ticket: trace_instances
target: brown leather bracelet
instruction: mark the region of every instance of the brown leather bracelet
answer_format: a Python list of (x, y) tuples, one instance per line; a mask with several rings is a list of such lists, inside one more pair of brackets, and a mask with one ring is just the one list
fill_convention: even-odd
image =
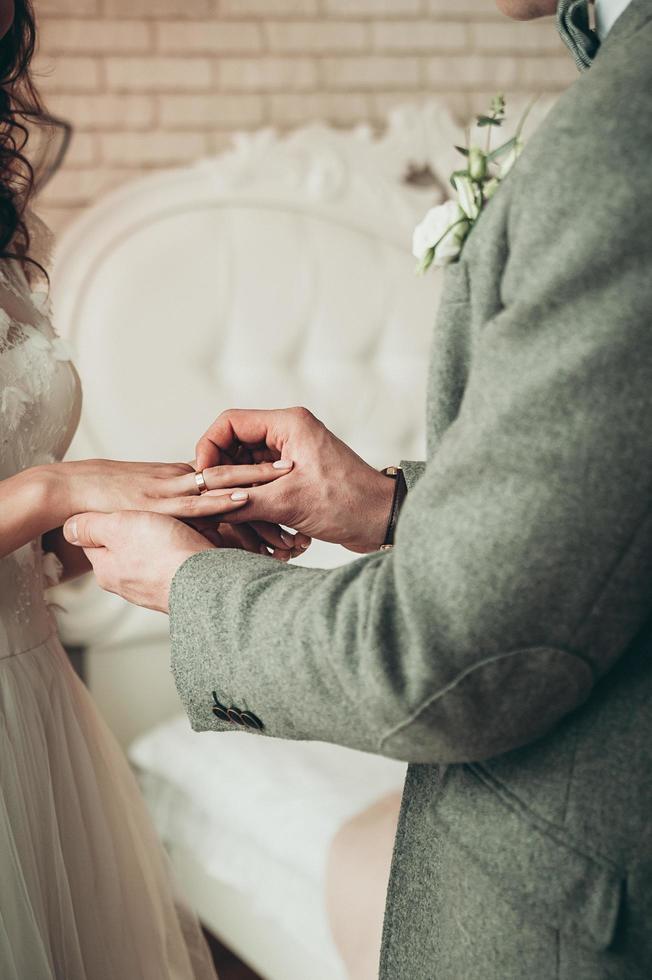
[(384, 541), (379, 550), (389, 550), (393, 547), (395, 530), (402, 505), (407, 495), (408, 491), (407, 486), (403, 472), (400, 467), (390, 466), (383, 469), (381, 472), (388, 477), (394, 479), (395, 483), (393, 498), (385, 537)]

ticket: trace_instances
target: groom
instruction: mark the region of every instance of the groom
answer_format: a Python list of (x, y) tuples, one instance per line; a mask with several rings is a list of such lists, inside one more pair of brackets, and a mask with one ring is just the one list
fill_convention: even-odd
[[(652, 0), (598, 0), (594, 32), (586, 0), (559, 0), (557, 21), (582, 75), (550, 113), (466, 240), (460, 261), (449, 268), (430, 364), (427, 462), (402, 464), (406, 486), (371, 469), (305, 410), (225, 412), (197, 445), (198, 468), (207, 470), (239, 446), (265, 446), (273, 458), (292, 459), (294, 469), (270, 486), (251, 487), (241, 518), (274, 520), (367, 554), (335, 571), (292, 567), (246, 553), (216, 549), (183, 524), (153, 514), (80, 515), (66, 533), (86, 549), (103, 587), (170, 614), (176, 683), (194, 729), (223, 731), (238, 726), (275, 737), (326, 740), (409, 761), (387, 902), (381, 968), (383, 980), (627, 980), (652, 976), (652, 113)], [(506, 14), (524, 19), (555, 12), (556, 0), (499, 0)], [(379, 550), (404, 498), (392, 549)]]

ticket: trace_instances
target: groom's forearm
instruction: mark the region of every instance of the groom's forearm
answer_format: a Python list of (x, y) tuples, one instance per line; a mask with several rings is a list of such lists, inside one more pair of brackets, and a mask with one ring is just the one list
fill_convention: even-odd
[[(232, 726), (213, 714), (213, 690), (219, 704), (255, 714), (269, 736), (330, 741), (415, 762), (456, 762), (490, 757), (537, 739), (588, 697), (595, 681), (617, 661), (648, 615), (652, 598), (652, 523), (648, 521), (650, 472), (646, 427), (635, 421), (652, 411), (648, 374), (639, 367), (652, 352), (644, 295), (613, 330), (617, 307), (598, 310), (579, 289), (577, 299), (543, 320), (518, 305), (484, 326), (482, 344), (458, 417), (415, 484), (419, 469), (406, 473), (411, 488), (400, 515), (394, 551), (370, 554), (334, 571), (282, 566), (264, 557), (217, 550), (191, 557), (177, 572), (170, 595), (173, 667), (179, 691), (194, 728), (224, 730)], [(595, 362), (610, 366), (596, 386)], [(575, 324), (571, 344), (566, 323)]]
[(334, 571), (282, 565), (266, 558), (235, 552), (217, 551), (187, 561), (176, 574), (170, 596), (170, 620), (173, 649), (173, 669), (178, 689), (195, 729), (226, 728), (213, 714), (212, 690), (224, 706), (254, 713), (261, 720), (266, 734), (282, 737), (334, 741), (376, 751), (382, 728), (381, 720), (367, 715), (360, 696), (361, 672), (374, 668), (349, 632), (351, 626), (364, 618), (367, 598), (374, 590), (374, 582), (386, 576), (390, 566), (382, 553), (372, 554)]
[[(223, 707), (254, 713), (271, 736), (305, 740), (325, 740), (410, 761), (457, 761), (491, 756), (535, 737), (586, 696), (593, 680), (585, 661), (551, 644), (515, 649), (506, 637), (501, 653), (494, 653), (496, 638), (488, 636), (484, 650), (464, 636), (479, 631), (480, 623), (466, 623), (463, 606), (448, 595), (438, 635), (421, 605), (439, 605), (429, 596), (428, 575), (418, 557), (413, 566), (399, 542), (394, 552), (373, 554), (334, 571), (282, 566), (264, 558), (236, 552), (212, 551), (190, 558), (176, 574), (170, 599), (174, 673), (179, 691), (194, 728), (222, 730), (233, 727), (213, 715), (213, 690)], [(503, 688), (512, 681), (518, 696), (513, 704)]]

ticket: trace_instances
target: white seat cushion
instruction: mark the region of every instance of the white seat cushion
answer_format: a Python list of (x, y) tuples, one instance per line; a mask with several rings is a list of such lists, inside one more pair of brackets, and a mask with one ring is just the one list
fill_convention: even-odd
[(172, 720), (143, 735), (130, 748), (129, 755), (138, 772), (143, 791), (162, 841), (190, 852), (208, 874), (250, 896), (252, 910), (274, 920), (320, 959), (330, 950), (337, 963), (327, 921), (324, 900), (325, 869), (330, 841), (343, 823), (385, 794), (402, 789), (406, 768), (403, 763), (319, 742), (288, 742), (237, 733), (194, 733), (183, 716)]

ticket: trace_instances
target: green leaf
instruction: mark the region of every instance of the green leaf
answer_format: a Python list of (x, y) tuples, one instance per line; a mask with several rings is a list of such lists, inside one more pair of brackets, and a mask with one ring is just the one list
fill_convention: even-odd
[(505, 115), (505, 110), (506, 102), (503, 94), (499, 93), (491, 100), (490, 109), (493, 115), (497, 117)]
[(513, 148), (517, 141), (517, 137), (513, 137), (505, 143), (491, 152), (487, 158), (490, 161), (494, 161), (498, 159)]
[(435, 247), (432, 246), (417, 265), (415, 272), (419, 275), (421, 275), (425, 273), (433, 262), (435, 254)]
[(483, 115), (479, 115), (476, 120), (478, 127), (495, 126), (502, 126), (502, 120), (489, 116)]
[(455, 145), (455, 149), (464, 156), (468, 157), (469, 153), (469, 149), (461, 146)]
[(460, 177), (464, 176), (469, 177), (468, 170), (464, 169), (465, 170), (457, 170), (452, 173), (450, 178), (450, 182), (453, 188), (456, 189), (455, 181), (455, 177)]
[(471, 179), (477, 181), (483, 179), (486, 173), (487, 165), (487, 155), (478, 147), (472, 147), (470, 152), (468, 170)]

